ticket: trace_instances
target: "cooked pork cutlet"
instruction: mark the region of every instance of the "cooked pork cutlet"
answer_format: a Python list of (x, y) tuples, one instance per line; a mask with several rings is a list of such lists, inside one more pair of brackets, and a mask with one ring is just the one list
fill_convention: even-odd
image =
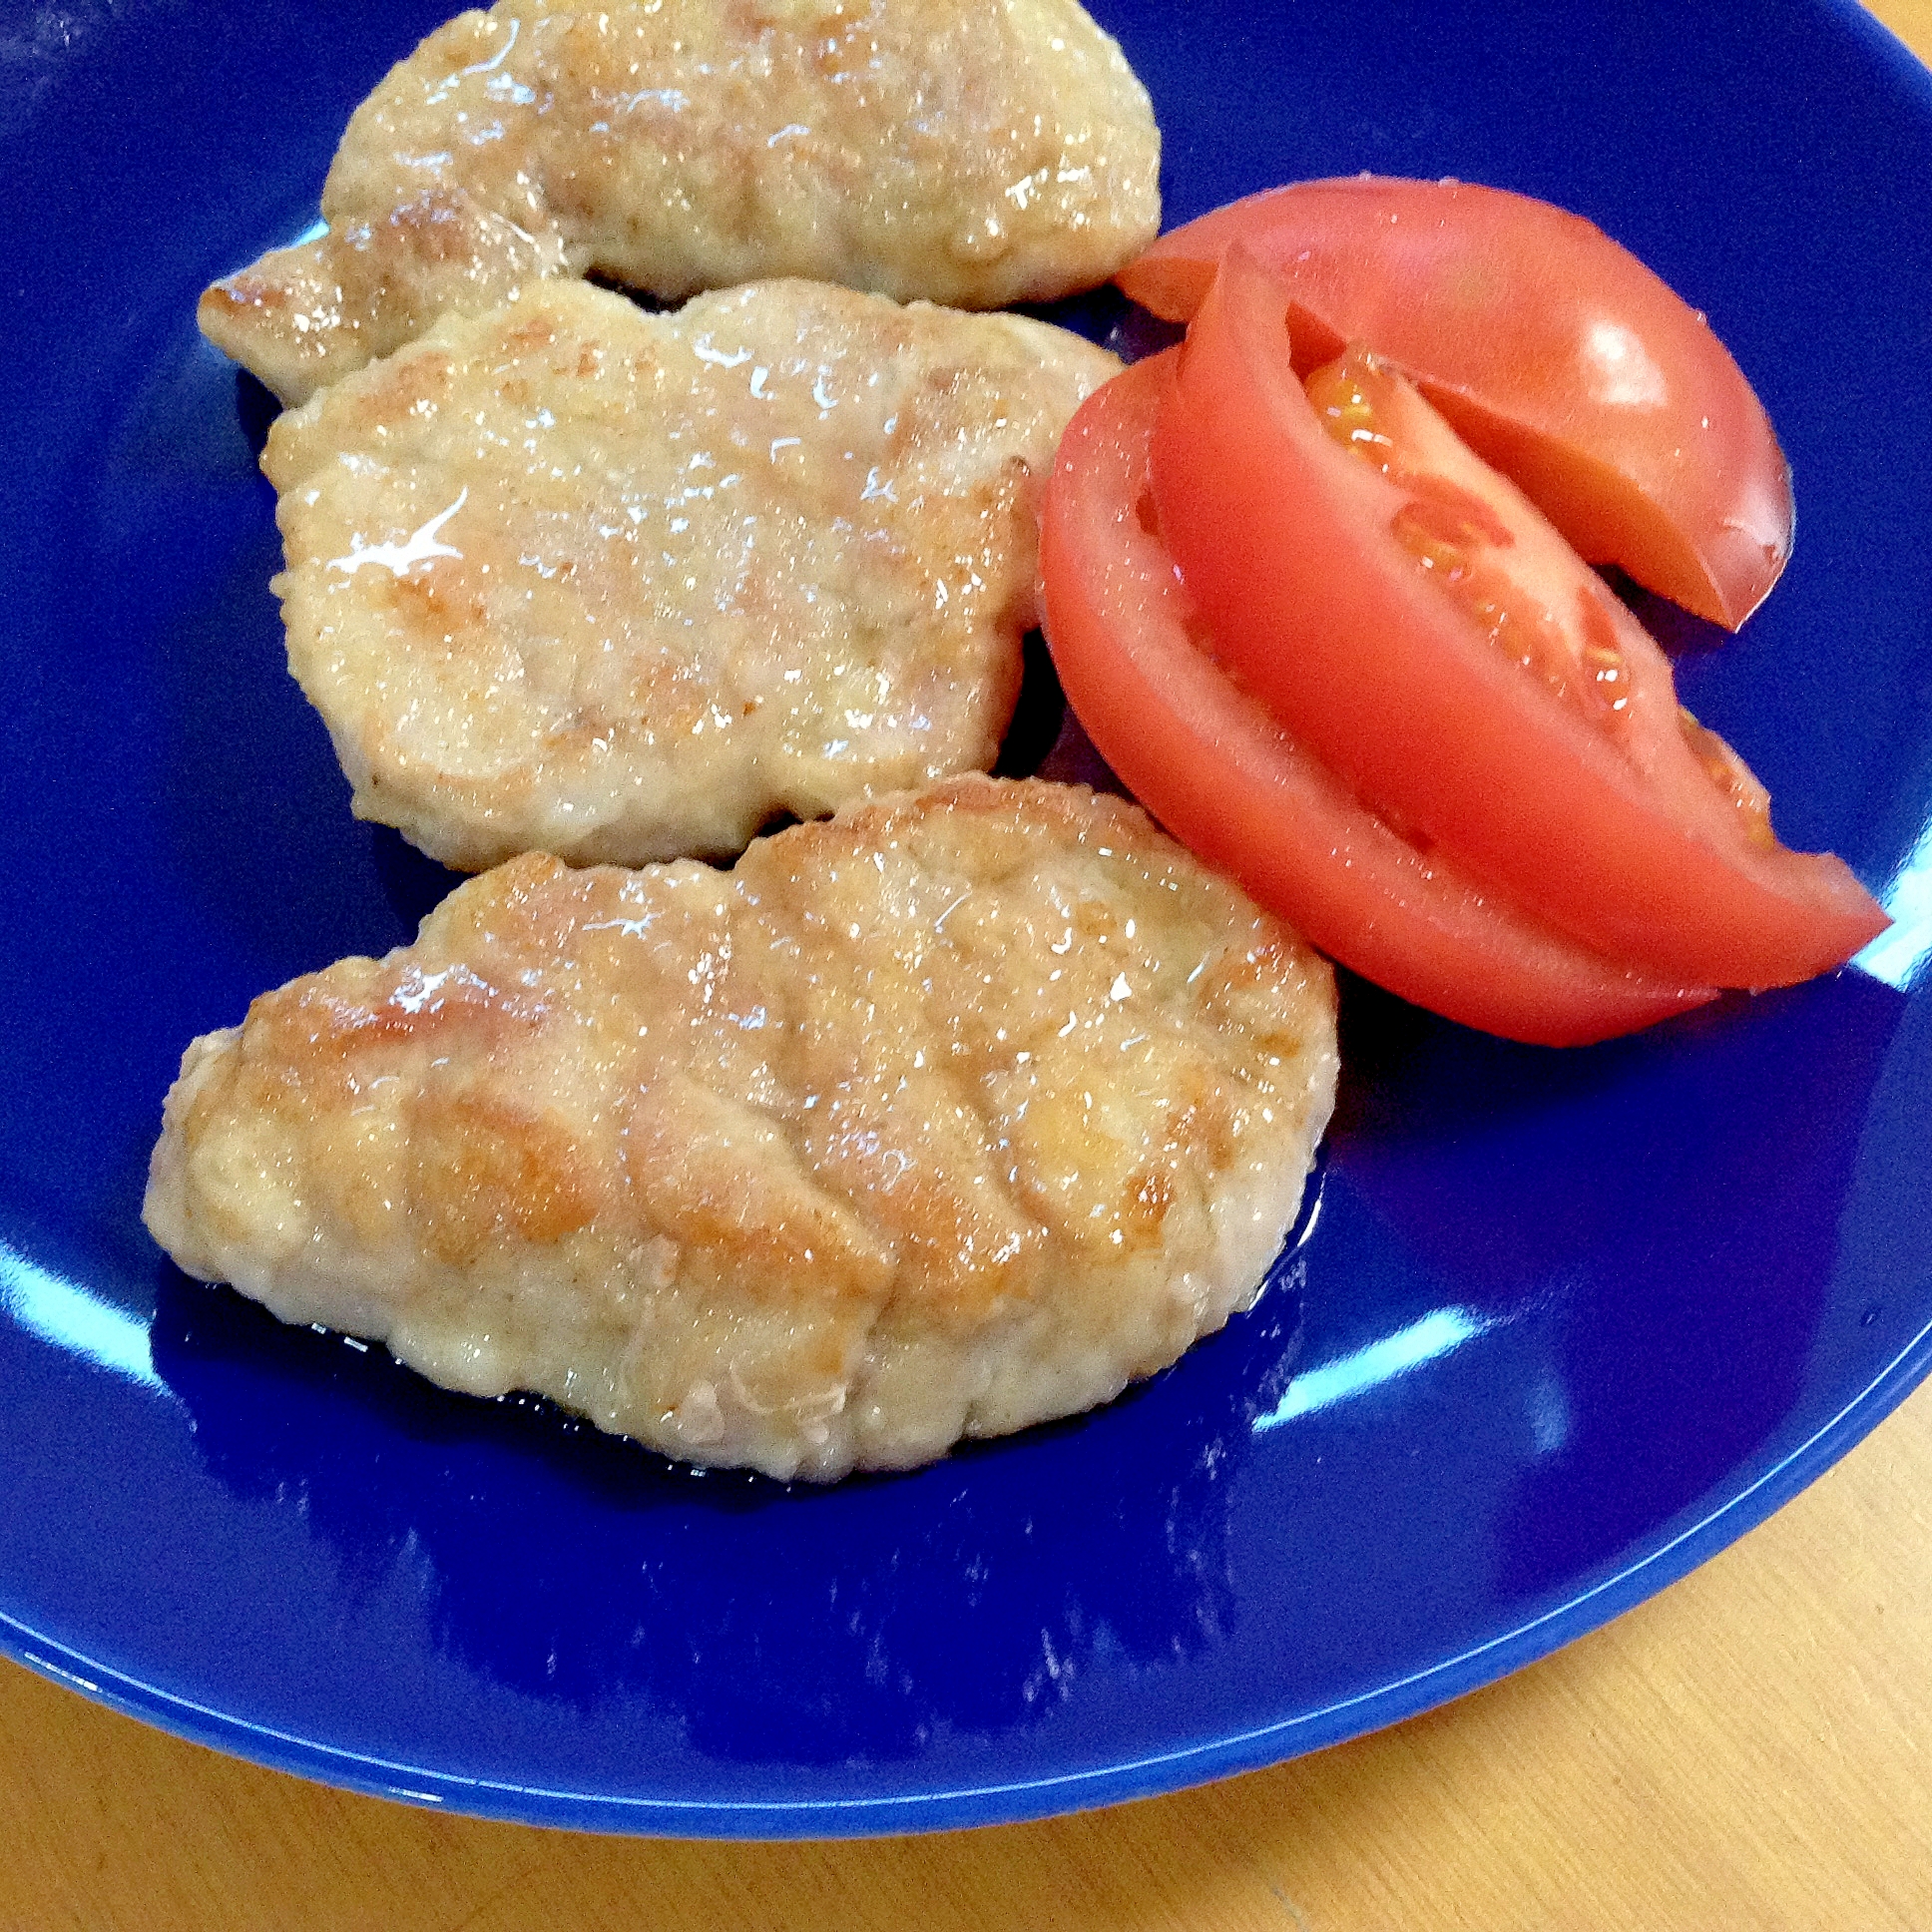
[(1073, 0), (642, 0), (577, 11), (535, 0), (507, 0), (449, 21), (388, 75), (352, 118), (321, 194), (326, 236), (264, 257), (206, 291), (200, 310), (205, 334), (289, 402), (416, 337), (440, 311), (491, 308), (529, 279), (597, 272), (668, 301), (756, 278), (798, 276), (971, 308), (1050, 298), (1101, 282), (1152, 240), (1159, 226), (1159, 139), (1148, 98), (1117, 47)]
[(435, 1381), (483, 1395), (528, 1388), (674, 1457), (816, 1479), (931, 1460), (962, 1436), (994, 1436), (1089, 1407), (1163, 1367), (1252, 1299), (1292, 1219), (1335, 1084), (1334, 986), (1326, 963), (1119, 799), (1064, 786), (969, 776), (760, 839), (728, 874), (695, 863), (579, 870), (530, 854), (462, 886), (385, 960), (349, 959), (255, 1000), (243, 1024), (195, 1042), (169, 1099), (143, 1212), (154, 1235), (190, 1273), (232, 1283), (282, 1317), (376, 1338)]
[(582, 283), (544, 283), (484, 317), (447, 316), (424, 341), (346, 379), (275, 422), (262, 461), (277, 489), (287, 568), (279, 579), (291, 671), (327, 723), (361, 816), (390, 824), (445, 863), (476, 870), (528, 849), (590, 863), (732, 854), (775, 815), (814, 816), (854, 798), (992, 764), (1019, 686), (1024, 633), (1035, 623), (1036, 504), (1066, 420), (1118, 361), (1078, 336), (1026, 318), (908, 306), (819, 283), (772, 282), (698, 298), (674, 315), (648, 315), (623, 297)]

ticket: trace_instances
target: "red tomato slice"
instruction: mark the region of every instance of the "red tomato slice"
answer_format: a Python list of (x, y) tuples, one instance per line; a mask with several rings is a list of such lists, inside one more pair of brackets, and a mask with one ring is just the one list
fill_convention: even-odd
[(1469, 1025), (1531, 1043), (1571, 1046), (1631, 1031), (1714, 996), (1612, 965), (1478, 890), (1452, 867), (1408, 844), (1281, 732), (1259, 704), (1233, 684), (1193, 639), (1190, 599), (1160, 538), (1149, 529), (1148, 452), (1158, 406), (1173, 378), (1174, 352), (1135, 366), (1092, 395), (1067, 430), (1043, 506), (1041, 553), (1046, 633), (1068, 700), (1104, 757), (1170, 830), (1333, 956), (1403, 997)]
[(1589, 562), (1619, 564), (1638, 581), (1698, 615), (1735, 630), (1769, 591), (1790, 552), (1793, 518), (1788, 470), (1758, 398), (1705, 321), (1645, 265), (1588, 222), (1540, 201), (1484, 187), (1365, 177), (1294, 185), (1224, 207), (1163, 238), (1117, 278), (1129, 295), (1171, 320), (1192, 316), (1229, 244), (1239, 242), (1291, 285), (1303, 374), (1357, 340), (1410, 376), (1471, 446), (1513, 479)]
[[(1364, 463), (1329, 435), (1289, 364), (1287, 292), (1237, 247), (1197, 314), (1153, 439), (1152, 480), (1161, 526), (1222, 659), (1300, 742), (1374, 807), (1591, 949), (1689, 982), (1756, 988), (1804, 979), (1846, 959), (1886, 924), (1885, 915), (1837, 858), (1789, 852), (1770, 838), (1760, 788), (1718, 739), (1683, 724), (1668, 663), (1652, 640), (1507, 481), (1472, 456), (1408, 383), (1387, 375), (1381, 416), (1353, 431), (1353, 442), (1387, 459)], [(1463, 564), (1431, 558), (1428, 546), (1445, 541)]]

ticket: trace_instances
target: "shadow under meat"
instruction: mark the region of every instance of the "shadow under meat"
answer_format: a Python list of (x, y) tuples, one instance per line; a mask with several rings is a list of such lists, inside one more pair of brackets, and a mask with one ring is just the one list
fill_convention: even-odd
[(691, 1744), (714, 1759), (821, 1766), (908, 1756), (938, 1733), (993, 1733), (1026, 1723), (1072, 1697), (1087, 1672), (1181, 1660), (1216, 1645), (1231, 1620), (1227, 1498), (1255, 1416), (1278, 1399), (1291, 1371), (1301, 1308), (1292, 1249), (1256, 1307), (1169, 1370), (1099, 1411), (1002, 1441), (967, 1445), (928, 1469), (819, 1487), (680, 1467), (530, 1397), (485, 1401), (444, 1393), (374, 1349), (280, 1322), (240, 1296), (169, 1271), (154, 1321), (153, 1363), (194, 1417), (196, 1441), (210, 1471), (236, 1495), (298, 1514), (336, 1552), (347, 1596), (372, 1604), (406, 1563), (436, 1645), (510, 1690), (586, 1707), (640, 1697), (678, 1717)]

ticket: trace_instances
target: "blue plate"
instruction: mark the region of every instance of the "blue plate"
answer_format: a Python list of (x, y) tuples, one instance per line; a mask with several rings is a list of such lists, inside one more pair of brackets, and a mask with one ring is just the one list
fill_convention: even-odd
[(322, 729), (282, 672), (270, 493), (252, 466), (264, 400), (195, 334), (201, 284), (303, 227), (349, 108), (439, 14), (426, 0), (55, 9), (0, 3), (0, 421), (5, 1026), (0, 1032), (0, 1634), (16, 1658), (186, 1735), (342, 1785), (540, 1823), (710, 1835), (843, 1834), (1009, 1820), (1158, 1791), (1281, 1758), (1399, 1718), (1522, 1666), (1678, 1577), (1793, 1494), (1895, 1405), (1932, 1362), (1932, 995), (1914, 984), (1932, 932), (1932, 395), (1922, 370), (1932, 292), (1932, 82), (1851, 5), (1779, 0), (1748, 8), (1420, 0), (1282, 8), (1267, 0), (1114, 0), (1100, 9), (1151, 86), (1167, 135), (1171, 219), (1283, 179), (1370, 170), (1506, 184), (1590, 215), (1704, 308), (1766, 400), (1796, 471), (1801, 535), (1784, 583), (1735, 642), (1660, 612), (1690, 702), (1766, 777), (1790, 842), (1840, 850), (1902, 918), (1858, 971), (1563, 1056), (1494, 1043), (1348, 986), (1345, 1088), (1316, 1198), (1258, 1310), (1111, 1409), (900, 1477), (811, 1492), (678, 1470), (535, 1404), (446, 1397), (371, 1351), (273, 1320), (164, 1263), (136, 1218), (148, 1152), (182, 1045), (299, 970), (402, 941), (448, 876), (351, 817)]

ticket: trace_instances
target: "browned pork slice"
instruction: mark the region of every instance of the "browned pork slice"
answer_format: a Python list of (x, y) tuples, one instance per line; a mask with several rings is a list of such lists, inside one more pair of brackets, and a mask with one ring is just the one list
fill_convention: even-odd
[(1065, 421), (1118, 362), (1083, 338), (1022, 316), (967, 314), (785, 280), (700, 297), (675, 314), (648, 315), (621, 296), (581, 283), (548, 283), (483, 316), (448, 316), (421, 342), (338, 383), (275, 422), (262, 463), (277, 489), (287, 568), (279, 579), (291, 669), (327, 724), (361, 816), (390, 824), (445, 863), (476, 870), (532, 848), (584, 863), (731, 855), (774, 816), (812, 817), (850, 799), (992, 764), (1019, 686), (1024, 633), (1035, 623), (1036, 504)]
[(921, 1463), (953, 1443), (1080, 1411), (1159, 1369), (1253, 1298), (1293, 1216), (1335, 1090), (1334, 987), (1325, 962), (1119, 800), (1076, 787), (967, 777), (760, 839), (728, 874), (690, 860), (628, 872), (526, 856), (461, 887), (385, 960), (351, 958), (255, 1000), (243, 1024), (196, 1041), (168, 1100), (144, 1214), (157, 1239), (194, 1275), (232, 1282), (279, 1315), (375, 1338), (439, 1383), (480, 1394), (531, 1389), (672, 1456), (815, 1479)]
[(627, 0), (580, 10), (536, 0), (506, 0), (452, 19), (391, 72), (352, 117), (321, 196), (326, 236), (264, 257), (205, 293), (200, 316), (206, 335), (289, 402), (416, 337), (441, 311), (491, 308), (530, 279), (597, 272), (667, 300), (759, 277), (798, 276), (971, 308), (1045, 299), (1100, 282), (1151, 241), (1159, 225), (1159, 139), (1148, 98), (1117, 46), (1073, 0)]

